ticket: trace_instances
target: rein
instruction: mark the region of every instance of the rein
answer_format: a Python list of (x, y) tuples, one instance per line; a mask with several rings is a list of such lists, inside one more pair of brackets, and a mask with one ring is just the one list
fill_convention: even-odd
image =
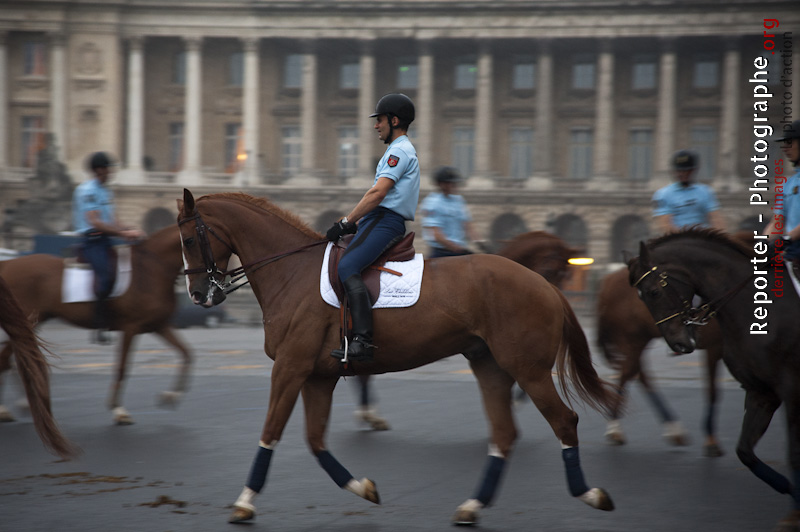
[[(662, 288), (667, 297), (676, 302), (678, 306), (682, 306), (683, 310), (679, 311), (656, 322), (659, 325), (675, 318), (682, 318), (684, 325), (705, 325), (718, 313), (719, 309), (730, 301), (750, 280), (752, 276), (748, 276), (737, 285), (724, 293), (720, 296), (699, 307), (692, 307), (691, 303), (678, 295), (676, 290), (669, 285), (668, 279), (688, 285), (688, 283), (674, 277), (670, 278), (666, 272), (658, 272), (658, 283)], [(653, 266), (634, 283), (632, 287), (637, 287), (647, 276), (658, 271), (658, 266)]]
[[(209, 281), (227, 295), (248, 284), (249, 280), (233, 285), (246, 276), (246, 270), (255, 266), (253, 272), (268, 264), (309, 248), (329, 242), (325, 240), (316, 241), (290, 250), (263, 257), (227, 271), (223, 271), (218, 268), (214, 259), (207, 233), (211, 234), (221, 242), (234, 254), (236, 253), (232, 246), (216, 233), (211, 226), (206, 225), (199, 212), (178, 222), (179, 226), (190, 221), (195, 221), (198, 238), (205, 267), (186, 269), (182, 274), (187, 275), (201, 273), (208, 273)], [(220, 283), (213, 274), (219, 274), (224, 278), (230, 275), (231, 281)]]

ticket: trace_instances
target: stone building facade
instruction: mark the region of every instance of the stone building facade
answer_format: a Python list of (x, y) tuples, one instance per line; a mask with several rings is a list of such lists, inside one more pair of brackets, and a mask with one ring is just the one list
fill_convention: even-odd
[(624, 1), (620, 0), (407, 0), (399, 3), (380, 0), (105, 0), (0, 0), (0, 193), (7, 243), (25, 249), (25, 239), (7, 238), (10, 231), (27, 238), (24, 220), (12, 220), (18, 206), (36, 193), (28, 185), (44, 135), (50, 134), (75, 183), (87, 178), (82, 163), (91, 151), (108, 150), (122, 161), (113, 183), (122, 219), (150, 230), (175, 220), (175, 201), (186, 186), (196, 194), (233, 190), (267, 196), (322, 230), (351, 208), (373, 180), (375, 163), (383, 151), (368, 117), (380, 95), (400, 90), (415, 100), (418, 115), (410, 131), (424, 174), (423, 194), (433, 189), (428, 177), (438, 165), (455, 165), (468, 177), (463, 190), (480, 232), (496, 242), (527, 230), (550, 230), (587, 251), (599, 267), (620, 261), (620, 252), (653, 233), (650, 198), (656, 189), (670, 182), (669, 159), (678, 148), (692, 148), (701, 155), (700, 179), (716, 188), (729, 229), (757, 226), (757, 215), (769, 216), (769, 207), (749, 204), (754, 178), (754, 60), (764, 57), (770, 62), (759, 83), (774, 93), (762, 115), (775, 129), (791, 118), (792, 94), (800, 84), (800, 57), (792, 33), (800, 29), (800, 14), (793, 0)]

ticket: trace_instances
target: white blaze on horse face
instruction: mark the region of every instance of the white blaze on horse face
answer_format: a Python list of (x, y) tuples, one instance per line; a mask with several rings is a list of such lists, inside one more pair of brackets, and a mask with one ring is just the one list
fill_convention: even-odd
[[(181, 244), (181, 251), (182, 259), (184, 267), (184, 271), (189, 269), (187, 260), (186, 258), (182, 235), (181, 236), (179, 232), (179, 237)], [(190, 284), (189, 280), (188, 275), (184, 275), (187, 290), (187, 294), (191, 297)]]

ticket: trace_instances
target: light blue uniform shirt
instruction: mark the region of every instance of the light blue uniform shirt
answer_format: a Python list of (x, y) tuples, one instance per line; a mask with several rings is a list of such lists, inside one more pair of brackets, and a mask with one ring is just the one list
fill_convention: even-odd
[(376, 168), (376, 175), (373, 187), (381, 177), (388, 178), (396, 182), (379, 205), (397, 213), (407, 220), (414, 220), (416, 208), (419, 200), (420, 174), (419, 166), (415, 149), (406, 135), (403, 135), (394, 140), (388, 147)]
[(463, 247), (468, 245), (464, 224), (471, 221), (471, 215), (464, 199), (459, 195), (446, 195), (441, 192), (434, 192), (427, 196), (421, 204), (423, 235), (426, 242), (432, 247), (440, 248), (443, 246), (434, 239), (432, 228), (438, 228), (443, 234), (445, 238)]
[(784, 218), (783, 233), (787, 234), (798, 225), (800, 225), (800, 169), (787, 180), (783, 187), (783, 203), (780, 207), (776, 204), (774, 211), (775, 214), (782, 214)]
[(719, 204), (711, 188), (703, 184), (694, 183), (686, 187), (678, 183), (673, 183), (656, 191), (652, 199), (654, 204), (654, 216), (671, 215), (673, 225), (679, 228), (683, 228), (697, 224), (706, 227), (710, 226), (709, 213), (719, 209)]
[(115, 217), (113, 193), (95, 178), (84, 182), (77, 186), (73, 194), (73, 203), (72, 207), (73, 217), (73, 227), (76, 232), (83, 234), (95, 230), (88, 221), (85, 214), (90, 211), (99, 211), (101, 220), (106, 223), (113, 224), (115, 221)]

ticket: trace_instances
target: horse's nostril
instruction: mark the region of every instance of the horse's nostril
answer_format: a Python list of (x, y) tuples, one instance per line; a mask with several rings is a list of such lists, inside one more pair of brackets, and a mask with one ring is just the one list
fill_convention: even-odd
[(206, 299), (206, 295), (202, 292), (198, 291), (193, 291), (191, 294), (191, 298), (194, 304), (200, 304), (204, 303)]

